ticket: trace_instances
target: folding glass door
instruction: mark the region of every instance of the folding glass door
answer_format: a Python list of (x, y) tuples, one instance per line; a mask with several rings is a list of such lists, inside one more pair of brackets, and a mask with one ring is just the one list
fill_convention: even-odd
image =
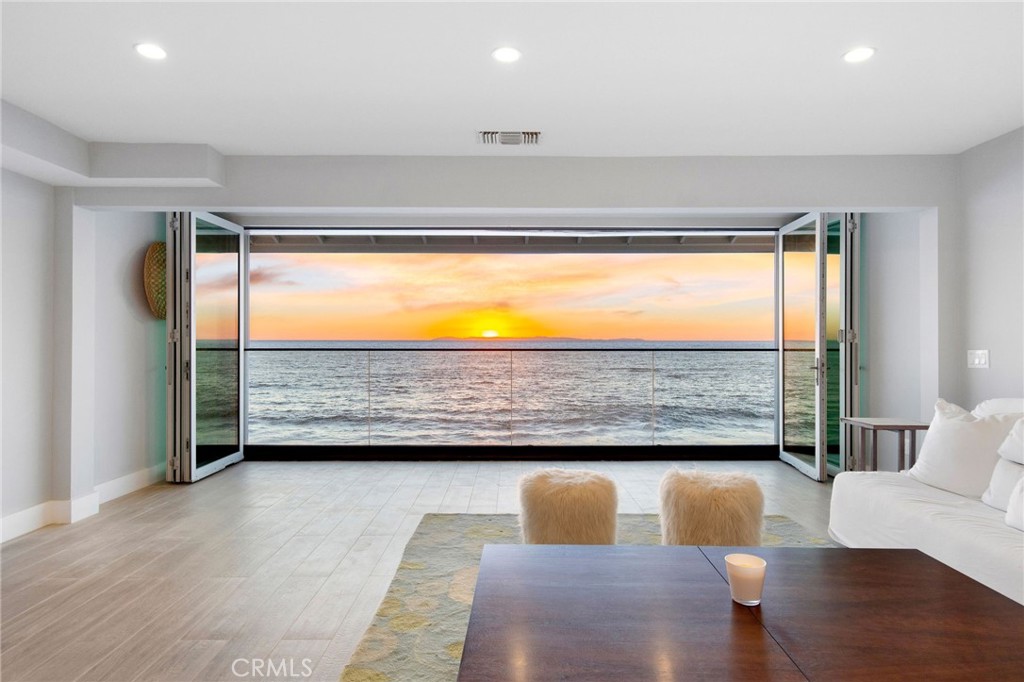
[(854, 416), (857, 404), (857, 382), (855, 315), (856, 291), (853, 285), (855, 242), (855, 217), (851, 214), (820, 214), (806, 215), (781, 229), (777, 245), (779, 367), (780, 458), (816, 480), (823, 481), (845, 468), (845, 455), (849, 448), (840, 425), (840, 416)]
[(243, 228), (211, 214), (182, 212), (168, 215), (167, 239), (168, 247), (167, 311), (168, 333), (168, 457), (167, 480), (177, 482), (195, 482), (243, 458), (243, 368), (242, 337), (245, 293)]

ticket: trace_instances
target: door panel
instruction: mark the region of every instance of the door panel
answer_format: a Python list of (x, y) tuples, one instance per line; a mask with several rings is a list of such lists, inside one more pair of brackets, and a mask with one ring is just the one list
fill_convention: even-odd
[(825, 399), (827, 395), (827, 376), (823, 354), (825, 346), (827, 278), (824, 231), (827, 218), (822, 214), (809, 214), (780, 230), (778, 251), (780, 323), (779, 336), (780, 360), (780, 457), (819, 482), (826, 479), (826, 434)]
[(857, 416), (858, 387), (855, 266), (855, 215), (851, 214), (822, 214), (807, 215), (780, 230), (777, 247), (780, 367), (779, 378), (780, 458), (816, 480), (823, 481), (845, 469), (845, 455), (849, 450), (849, 436), (841, 427), (841, 416)]
[(169, 266), (168, 291), (174, 290), (174, 305), (168, 304), (169, 353), (168, 432), (168, 480), (180, 482), (195, 481), (243, 458), (242, 395), (243, 362), (242, 345), (242, 304), (245, 292), (243, 231), (241, 227), (210, 214), (196, 213), (175, 213), (168, 218)]

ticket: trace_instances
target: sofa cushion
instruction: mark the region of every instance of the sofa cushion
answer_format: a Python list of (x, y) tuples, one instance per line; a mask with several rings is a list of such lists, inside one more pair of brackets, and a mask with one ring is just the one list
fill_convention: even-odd
[(907, 475), (894, 472), (844, 472), (834, 478), (829, 533), (836, 541), (848, 547), (863, 548), (915, 548), (1024, 605), (1024, 534), (1006, 524), (1004, 513), (974, 500), (926, 485)]
[(908, 472), (910, 476), (928, 485), (979, 500), (987, 488), (999, 456), (997, 451), (1019, 415), (999, 414), (984, 417), (978, 417), (958, 406), (940, 399), (936, 404), (934, 417), (925, 436), (917, 462)]

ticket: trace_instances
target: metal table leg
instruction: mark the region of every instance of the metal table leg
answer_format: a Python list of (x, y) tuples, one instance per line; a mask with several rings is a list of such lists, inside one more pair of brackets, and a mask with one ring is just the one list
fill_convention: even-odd
[(857, 430), (858, 438), (859, 454), (858, 469), (861, 471), (867, 471), (866, 450), (866, 435), (864, 429), (858, 426)]
[(877, 459), (878, 455), (877, 442), (878, 431), (874, 428), (871, 432), (872, 438), (872, 447), (871, 451), (872, 455), (872, 462), (871, 471), (878, 471), (878, 463)]
[(905, 463), (905, 441), (906, 431), (900, 430), (896, 432), (898, 440), (898, 467), (897, 471), (900, 471), (906, 468)]

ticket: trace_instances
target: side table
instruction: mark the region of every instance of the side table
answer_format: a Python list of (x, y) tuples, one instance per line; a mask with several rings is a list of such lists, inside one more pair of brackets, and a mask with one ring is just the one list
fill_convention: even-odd
[[(898, 469), (902, 470), (913, 465), (916, 458), (916, 431), (927, 431), (929, 424), (915, 421), (893, 418), (855, 417), (842, 417), (841, 422), (855, 428), (855, 436), (858, 442), (858, 459), (855, 470), (865, 471), (869, 470), (876, 471), (878, 466), (877, 456), (877, 440), (879, 431), (893, 431), (897, 433), (899, 447), (898, 452)], [(871, 431), (871, 441), (870, 466), (866, 450), (866, 436), (865, 431)], [(909, 454), (905, 446), (905, 442), (909, 433)]]

